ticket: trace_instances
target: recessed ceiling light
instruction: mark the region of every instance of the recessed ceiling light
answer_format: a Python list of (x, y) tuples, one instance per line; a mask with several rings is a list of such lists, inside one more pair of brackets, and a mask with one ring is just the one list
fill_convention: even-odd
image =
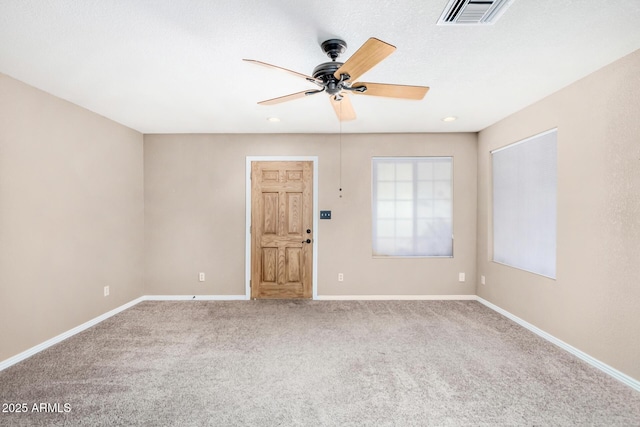
[(443, 117), (442, 121), (447, 122), (452, 122), (458, 119), (456, 118), (458, 117), (453, 116), (449, 116), (444, 118)]
[(276, 117), (269, 117), (266, 119), (270, 122), (280, 122), (280, 119)]

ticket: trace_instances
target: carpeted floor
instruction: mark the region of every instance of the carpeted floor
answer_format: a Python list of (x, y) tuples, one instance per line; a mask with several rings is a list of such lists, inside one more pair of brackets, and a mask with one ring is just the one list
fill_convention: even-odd
[(475, 301), (253, 301), (219, 302), (188, 301), (184, 302), (143, 302), (0, 373), (0, 404), (26, 404), (27, 413), (0, 413), (0, 425), (10, 425), (281, 426), (568, 426), (640, 426), (640, 394)]

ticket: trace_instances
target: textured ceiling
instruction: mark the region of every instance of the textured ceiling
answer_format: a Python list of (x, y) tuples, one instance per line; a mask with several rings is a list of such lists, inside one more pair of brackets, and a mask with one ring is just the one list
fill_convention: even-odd
[[(439, 26), (435, 25), (448, 0), (354, 0), (348, 1), (258, 0), (0, 0), (0, 72), (8, 75), (144, 133), (399, 132), (445, 132), (478, 131), (631, 52), (640, 48), (640, 0), (516, 0), (496, 24), (485, 26)], [(356, 121), (339, 123), (325, 93), (273, 106), (257, 106), (258, 101), (313, 88), (312, 84), (288, 74), (242, 61), (242, 57), (256, 59), (310, 75), (317, 64), (329, 61), (318, 45), (327, 38), (343, 38), (349, 47), (340, 59), (344, 61), (372, 35), (396, 46), (398, 50), (362, 77), (364, 81), (431, 86), (430, 91), (422, 102), (360, 96), (351, 98), (358, 117)], [(458, 116), (457, 122), (444, 123), (442, 117)], [(277, 124), (265, 120), (272, 115), (281, 119)]]

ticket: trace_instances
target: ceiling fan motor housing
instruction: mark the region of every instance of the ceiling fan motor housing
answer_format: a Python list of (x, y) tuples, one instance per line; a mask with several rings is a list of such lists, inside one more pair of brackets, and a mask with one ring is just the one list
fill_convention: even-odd
[(326, 62), (319, 65), (315, 67), (312, 75), (314, 78), (322, 81), (328, 93), (334, 95), (340, 91), (342, 87), (338, 79), (335, 78), (334, 74), (343, 64), (342, 62)]

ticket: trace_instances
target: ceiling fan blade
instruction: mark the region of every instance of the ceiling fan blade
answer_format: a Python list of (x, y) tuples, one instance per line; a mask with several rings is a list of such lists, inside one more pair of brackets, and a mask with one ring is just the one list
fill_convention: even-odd
[(342, 99), (338, 101), (335, 98), (335, 96), (331, 96), (330, 99), (332, 105), (339, 120), (342, 121), (348, 121), (356, 119), (356, 115), (349, 97), (345, 94), (341, 92)]
[(358, 80), (356, 79), (372, 68), (388, 56), (395, 51), (396, 47), (380, 40), (375, 38), (370, 38), (334, 73), (335, 78), (340, 79), (341, 74), (348, 74), (352, 82)]
[(281, 67), (266, 63), (261, 61), (249, 59), (244, 59), (242, 60), (248, 62), (252, 63), (270, 68), (272, 68), (284, 71), (291, 74), (309, 81), (315, 82), (317, 80), (310, 76), (290, 70), (286, 68)]
[(352, 90), (364, 86), (367, 88), (363, 93), (356, 90), (351, 92), (355, 94), (388, 97), (418, 100), (423, 99), (430, 87), (420, 86), (399, 85), (391, 84), (390, 84), (358, 82), (352, 86)]
[(279, 97), (258, 102), (258, 104), (263, 105), (272, 105), (297, 99), (302, 98), (309, 94), (313, 94), (317, 92), (305, 90), (300, 92), (295, 93)]

